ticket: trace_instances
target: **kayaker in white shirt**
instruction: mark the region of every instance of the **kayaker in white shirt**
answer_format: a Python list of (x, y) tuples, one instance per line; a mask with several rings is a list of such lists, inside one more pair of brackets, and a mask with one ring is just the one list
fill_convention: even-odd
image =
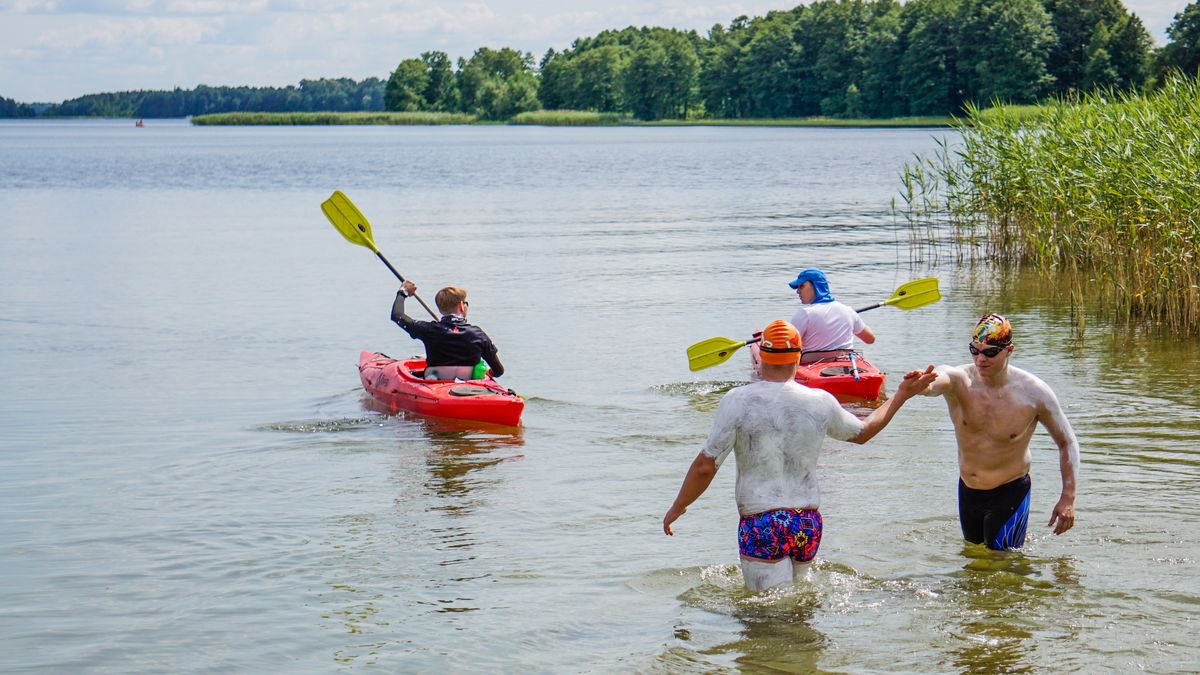
[(803, 304), (791, 321), (799, 332), (805, 349), (801, 359), (806, 362), (837, 355), (853, 349), (853, 338), (857, 337), (866, 344), (874, 344), (875, 335), (854, 309), (838, 301), (831, 293), (826, 275), (819, 268), (808, 268), (799, 273), (795, 280), (788, 283), (795, 290)]
[(739, 553), (744, 582), (754, 592), (793, 581), (816, 555), (823, 528), (819, 507), (820, 495), (816, 476), (817, 460), (825, 436), (862, 444), (880, 432), (909, 397), (926, 388), (936, 377), (931, 364), (925, 371), (913, 370), (906, 374), (897, 392), (862, 421), (840, 406), (830, 393), (802, 386), (793, 379), (802, 343), (794, 326), (780, 319), (764, 328), (760, 348), (762, 363), (761, 380), (731, 390), (720, 402), (709, 437), (691, 465), (676, 498), (663, 519), (664, 534), (673, 535), (672, 525), (707, 488), (729, 452), (735, 453), (737, 472), (735, 492), (739, 513)]

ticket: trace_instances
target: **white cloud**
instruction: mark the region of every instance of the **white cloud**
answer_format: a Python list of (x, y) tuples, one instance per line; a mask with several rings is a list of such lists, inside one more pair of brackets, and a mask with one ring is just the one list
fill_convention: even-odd
[(207, 37), (219, 35), (225, 23), (224, 18), (196, 19), (163, 18), (126, 20), (102, 19), (46, 32), (22, 50), (27, 61), (53, 55), (56, 59), (70, 58), (76, 51), (95, 50), (127, 52), (150, 45), (167, 46), (178, 46), (194, 44)]
[(413, 12), (396, 13), (379, 15), (371, 19), (370, 23), (387, 32), (414, 33), (440, 32), (445, 33), (462, 33), (476, 27), (485, 26), (496, 21), (497, 17), (487, 5), (479, 4), (470, 4), (457, 9), (449, 9), (442, 7), (431, 8)]
[[(454, 58), (468, 56), (481, 46), (510, 47), (539, 56), (549, 48), (563, 49), (579, 38), (629, 26), (661, 26), (706, 32), (715, 23), (727, 24), (738, 15), (758, 16), (796, 6), (796, 0), (572, 0), (381, 0), (0, 0), (0, 95), (23, 101), (58, 101), (91, 92), (213, 84), (284, 85), (297, 83), (301, 78), (386, 76), (400, 60), (437, 48)], [(1157, 43), (1165, 43), (1164, 29), (1189, 0), (1125, 0), (1127, 7), (1142, 18)]]
[(1126, 8), (1140, 18), (1156, 43), (1160, 45), (1165, 44), (1167, 40), (1165, 32), (1173, 19), (1175, 14), (1183, 11), (1187, 4), (1187, 0), (1125, 0)]
[(269, 0), (169, 0), (163, 5), (166, 12), (174, 14), (225, 14), (258, 13), (268, 10)]
[(54, 0), (4, 0), (0, 2), (0, 11), (4, 12), (21, 13), (48, 13), (56, 11), (59, 3)]

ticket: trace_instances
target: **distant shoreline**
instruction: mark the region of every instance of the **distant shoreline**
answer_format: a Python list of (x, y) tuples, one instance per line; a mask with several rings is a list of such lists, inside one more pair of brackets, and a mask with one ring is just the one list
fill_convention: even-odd
[(937, 116), (872, 119), (867, 118), (849, 119), (822, 117), (794, 118), (657, 120), (645, 121), (618, 114), (576, 111), (534, 111), (520, 114), (506, 121), (485, 120), (476, 116), (458, 113), (422, 112), (332, 112), (310, 113), (220, 113), (191, 117), (191, 124), (203, 126), (224, 126), (263, 125), (270, 126), (345, 125), (454, 125), (505, 124), (547, 126), (707, 126), (873, 128), (923, 128), (952, 126), (954, 118)]

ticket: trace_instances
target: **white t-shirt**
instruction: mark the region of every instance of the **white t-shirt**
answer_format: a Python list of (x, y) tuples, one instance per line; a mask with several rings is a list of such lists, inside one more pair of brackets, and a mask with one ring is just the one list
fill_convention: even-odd
[(825, 436), (845, 441), (859, 434), (864, 426), (863, 422), (841, 407), (833, 396), (827, 392), (802, 386), (794, 381), (776, 382), (763, 380), (736, 388), (724, 396), (718, 408), (711, 432), (702, 449), (703, 453), (714, 458), (719, 467), (731, 450), (735, 451), (737, 470), (735, 494), (740, 514), (747, 515), (779, 508), (819, 507), (820, 495), (816, 475), (817, 458)]
[(854, 309), (838, 301), (802, 305), (792, 319), (792, 323), (799, 331), (801, 338), (801, 344), (804, 351), (815, 351), (845, 349), (852, 349), (854, 335), (865, 329), (866, 325)]

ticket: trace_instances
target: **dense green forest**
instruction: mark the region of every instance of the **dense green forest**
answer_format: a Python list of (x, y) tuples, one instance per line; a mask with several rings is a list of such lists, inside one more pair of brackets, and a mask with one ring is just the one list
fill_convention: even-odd
[[(217, 87), (201, 85), (193, 89), (176, 89), (169, 91), (137, 91), (91, 94), (46, 107), (41, 116), (148, 118), (170, 118), (221, 112), (310, 112), (383, 111), (384, 82), (378, 78), (368, 78), (360, 82), (347, 78), (302, 80), (298, 86), (276, 87)], [(6, 106), (0, 101), (0, 111)]]
[[(464, 113), (496, 121), (536, 109), (565, 109), (625, 114), (644, 120), (704, 118), (745, 119), (799, 117), (883, 118), (957, 114), (970, 102), (1030, 103), (1054, 96), (1071, 98), (1096, 90), (1141, 90), (1157, 85), (1172, 68), (1195, 74), (1200, 62), (1200, 0), (1175, 16), (1164, 48), (1156, 50), (1142, 22), (1118, 0), (907, 0), (818, 0), (810, 4), (712, 26), (707, 35), (667, 28), (631, 27), (579, 38), (565, 51), (548, 50), (540, 60), (510, 48), (482, 48), (454, 63), (445, 52), (433, 51), (402, 60), (388, 78), (303, 80), (298, 87), (198, 87), (192, 90), (122, 92), (90, 95), (47, 107), (41, 114), (49, 116), (171, 117), (223, 112), (395, 111)], [(28, 116), (31, 107), (0, 98), (0, 116)]]
[(35, 111), (32, 105), (20, 103), (11, 99), (0, 97), (0, 118), (7, 117), (29, 117), (34, 116)]

